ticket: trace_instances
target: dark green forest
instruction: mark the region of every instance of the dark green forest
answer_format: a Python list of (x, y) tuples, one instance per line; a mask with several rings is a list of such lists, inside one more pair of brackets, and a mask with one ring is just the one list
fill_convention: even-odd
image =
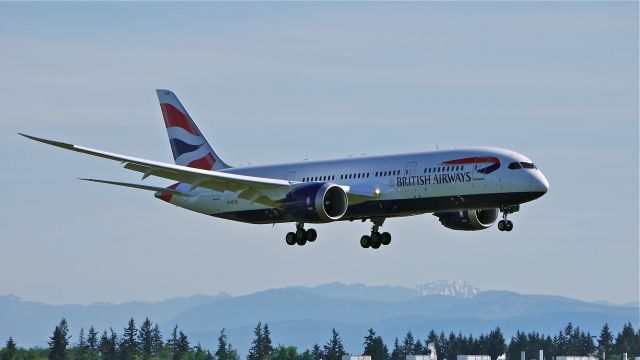
[[(400, 338), (396, 337), (392, 344), (387, 344), (371, 328), (363, 338), (362, 355), (369, 355), (374, 360), (404, 360), (406, 355), (429, 355), (427, 344), (434, 343), (439, 359), (455, 360), (458, 354), (475, 354), (490, 355), (493, 360), (505, 353), (507, 360), (519, 360), (521, 351), (525, 351), (528, 360), (537, 359), (539, 350), (544, 350), (544, 358), (551, 359), (555, 356), (596, 356), (604, 360), (620, 360), (625, 352), (630, 360), (640, 355), (640, 329), (634, 330), (631, 323), (627, 323), (619, 333), (613, 334), (606, 323), (599, 334), (593, 335), (569, 323), (555, 335), (547, 335), (534, 332), (525, 333), (519, 331), (507, 342), (500, 328), (478, 336), (431, 331), (422, 338), (409, 332)], [(162, 334), (158, 325), (146, 319), (138, 328), (132, 318), (120, 334), (111, 328), (100, 333), (91, 326), (86, 332), (82, 328), (74, 341), (69, 333), (67, 321), (63, 318), (53, 331), (48, 341), (48, 348), (22, 348), (10, 337), (0, 351), (0, 360), (37, 359), (68, 360), (146, 360), (150, 359), (165, 360), (241, 360), (237, 349), (229, 342), (224, 328), (216, 339), (212, 339), (211, 344), (192, 344), (186, 335), (175, 326), (167, 338)], [(333, 329), (324, 345), (315, 344), (312, 348), (302, 351), (293, 346), (272, 344), (271, 333), (268, 324), (258, 323), (254, 330), (252, 345), (245, 360), (340, 360), (346, 353), (339, 332)]]

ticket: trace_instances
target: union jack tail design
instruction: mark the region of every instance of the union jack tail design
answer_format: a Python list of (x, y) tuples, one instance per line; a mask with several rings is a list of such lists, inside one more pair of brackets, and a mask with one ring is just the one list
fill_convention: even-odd
[(167, 131), (175, 162), (178, 165), (207, 170), (217, 170), (229, 167), (217, 155), (198, 128), (173, 92), (168, 90), (158, 89), (157, 92)]

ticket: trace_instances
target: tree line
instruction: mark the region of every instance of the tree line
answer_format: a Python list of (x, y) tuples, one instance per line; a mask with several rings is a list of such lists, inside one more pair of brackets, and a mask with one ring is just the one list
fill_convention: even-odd
[[(390, 348), (372, 328), (364, 338), (362, 355), (371, 356), (372, 360), (405, 360), (405, 355), (430, 355), (428, 344), (433, 343), (439, 359), (455, 360), (457, 355), (468, 354), (488, 355), (495, 360), (504, 353), (507, 360), (519, 360), (521, 352), (525, 352), (527, 360), (537, 359), (539, 350), (543, 350), (545, 359), (551, 359), (556, 356), (596, 356), (603, 360), (621, 360), (623, 353), (627, 353), (630, 360), (640, 355), (640, 328), (636, 332), (629, 321), (615, 337), (606, 323), (597, 337), (569, 323), (554, 336), (533, 332), (526, 333), (519, 331), (507, 343), (500, 328), (477, 336), (430, 331), (424, 339), (415, 338), (410, 330), (400, 339), (396, 338)], [(19, 348), (11, 336), (0, 351), (0, 360), (46, 359), (57, 360), (241, 360), (237, 350), (230, 344), (224, 328), (220, 331), (214, 353), (199, 344), (192, 345), (187, 336), (175, 326), (167, 338), (163, 336), (157, 324), (153, 324), (147, 317), (138, 329), (132, 317), (120, 335), (110, 328), (99, 333), (91, 326), (86, 333), (81, 329), (76, 340), (72, 345), (67, 322), (64, 318), (55, 328), (48, 342), (48, 348)], [(301, 353), (296, 346), (273, 345), (268, 324), (259, 322), (254, 329), (253, 340), (245, 360), (340, 360), (346, 353), (339, 332), (332, 328), (330, 339), (323, 345), (315, 344)]]

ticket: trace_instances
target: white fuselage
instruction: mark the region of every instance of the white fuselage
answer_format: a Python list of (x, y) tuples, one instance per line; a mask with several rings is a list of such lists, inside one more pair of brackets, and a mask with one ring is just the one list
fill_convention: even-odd
[[(234, 174), (286, 180), (291, 181), (293, 185), (314, 182), (324, 182), (348, 187), (354, 192), (374, 193), (375, 197), (351, 204), (341, 220), (363, 219), (377, 217), (389, 217), (447, 211), (494, 208), (504, 205), (517, 205), (540, 197), (548, 190), (548, 183), (541, 171), (533, 166), (528, 158), (516, 152), (499, 148), (475, 147), (468, 148), (379, 156), (367, 156), (321, 161), (311, 161), (274, 165), (229, 168), (220, 171)], [(165, 200), (180, 207), (213, 216), (251, 223), (272, 223), (293, 221), (277, 208), (239, 198), (236, 192), (219, 192), (203, 188), (190, 189), (191, 185), (179, 183), (176, 190), (193, 193), (192, 197), (175, 196)], [(511, 165), (515, 163), (531, 164), (526, 167)]]

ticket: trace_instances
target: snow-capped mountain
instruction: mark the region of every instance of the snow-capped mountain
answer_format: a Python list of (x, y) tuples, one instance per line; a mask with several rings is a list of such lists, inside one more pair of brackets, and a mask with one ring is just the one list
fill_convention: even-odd
[(478, 288), (475, 287), (468, 282), (459, 280), (455, 281), (449, 280), (441, 280), (439, 281), (431, 282), (424, 284), (416, 285), (416, 291), (423, 295), (440, 295), (467, 298), (471, 298), (475, 296), (480, 292)]

